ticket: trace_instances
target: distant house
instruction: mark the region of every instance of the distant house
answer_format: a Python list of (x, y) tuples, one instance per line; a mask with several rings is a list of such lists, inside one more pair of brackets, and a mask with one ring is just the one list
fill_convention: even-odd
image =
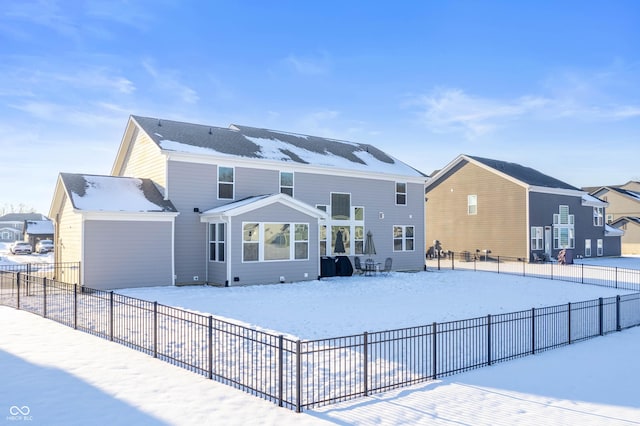
[(47, 239), (52, 241), (54, 237), (54, 226), (52, 220), (46, 219), (48, 220), (25, 220), (24, 225), (24, 241), (28, 241), (34, 249), (39, 241)]
[[(321, 275), (321, 258), (364, 255), (365, 234), (372, 231), (379, 263), (391, 256), (394, 270), (419, 270), (424, 266), (424, 174), (370, 145), (237, 125), (226, 128), (135, 116), (129, 120), (110, 176), (60, 175), (50, 214), (57, 223), (57, 261), (83, 261), (84, 284), (90, 287), (108, 288), (176, 284), (194, 284), (237, 285), (312, 280)], [(122, 189), (110, 191), (106, 187), (122, 185), (124, 180), (135, 182), (136, 203), (125, 203)], [(142, 197), (154, 205), (141, 208), (136, 205)]]
[(543, 257), (552, 258), (563, 248), (572, 250), (575, 256), (608, 256), (620, 254), (620, 237), (614, 229), (605, 229), (604, 216), (607, 203), (573, 186), (528, 167), (508, 162), (466, 155), (460, 155), (445, 167), (432, 176), (426, 187), (426, 239), (429, 244), (434, 240), (439, 240), (443, 249), (459, 252), (467, 251), (471, 253), (489, 251), (492, 256), (508, 256), (532, 260)]
[(612, 185), (592, 188), (591, 194), (603, 200), (608, 202), (605, 221), (613, 227), (624, 231), (624, 235), (621, 240), (622, 244), (622, 254), (640, 254), (640, 234), (636, 229), (637, 224), (636, 220), (640, 215), (640, 182), (634, 181), (630, 181), (622, 185)]
[(24, 235), (25, 221), (39, 221), (48, 220), (47, 216), (37, 213), (11, 213), (0, 216), (0, 242), (11, 242), (24, 239)]

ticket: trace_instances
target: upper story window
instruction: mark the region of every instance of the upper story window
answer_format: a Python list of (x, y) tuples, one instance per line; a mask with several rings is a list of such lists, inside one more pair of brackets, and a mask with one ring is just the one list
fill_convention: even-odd
[(350, 194), (340, 193), (331, 193), (331, 220), (351, 220), (351, 211)]
[(569, 213), (569, 206), (565, 205), (559, 205), (559, 213), (553, 214), (553, 225), (574, 225), (574, 215)]
[(604, 212), (603, 211), (603, 207), (593, 207), (593, 222), (594, 226), (603, 226), (603, 216)]
[(397, 205), (406, 205), (407, 203), (407, 184), (403, 182), (396, 182), (395, 186), (396, 204)]
[(468, 210), (467, 211), (468, 215), (476, 215), (477, 213), (477, 195), (468, 195), (467, 200), (467, 206)]
[(234, 167), (224, 167), (220, 166), (222, 167), (218, 167), (218, 199), (234, 199)]
[(280, 172), (280, 193), (284, 193), (293, 197), (294, 195), (294, 172)]
[(613, 214), (607, 214), (606, 216), (606, 220), (607, 224), (609, 224), (613, 222)]

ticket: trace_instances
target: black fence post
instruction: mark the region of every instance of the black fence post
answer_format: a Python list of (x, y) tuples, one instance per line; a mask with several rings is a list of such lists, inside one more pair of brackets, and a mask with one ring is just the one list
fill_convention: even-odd
[(20, 307), (20, 289), (21, 273), (19, 272), (17, 273), (16, 274), (16, 278), (17, 296), (17, 303), (16, 307), (19, 311)]
[(364, 331), (363, 336), (363, 369), (364, 389), (364, 393), (363, 391), (364, 396), (368, 396), (368, 333)]
[(492, 351), (491, 348), (492, 344), (491, 335), (491, 314), (487, 314), (487, 352), (488, 366), (492, 365), (492, 360), (491, 355)]
[(437, 269), (439, 270), (441, 269), (440, 262), (440, 251), (438, 251), (437, 256), (437, 265), (438, 265)]
[(47, 296), (46, 298), (47, 278), (45, 277), (43, 277), (42, 285), (43, 291), (43, 317), (46, 318), (47, 314)]
[(279, 335), (278, 338), (278, 404), (281, 408), (283, 405), (283, 397), (284, 379), (283, 356), (284, 352), (283, 347), (283, 335)]
[(78, 285), (76, 284), (74, 284), (74, 293), (73, 297), (74, 303), (74, 329), (76, 329), (78, 328), (78, 324), (77, 317), (78, 319), (77, 310), (77, 293), (78, 295), (77, 289)]
[(581, 264), (581, 283), (584, 284), (584, 264)]
[(526, 276), (526, 263), (524, 257), (522, 261), (523, 269), (523, 277)]
[(604, 332), (603, 331), (603, 299), (601, 296), (599, 299), (599, 335), (602, 336), (603, 336)]
[(620, 299), (621, 301), (620, 295), (617, 295), (616, 298), (616, 329), (617, 331), (621, 331), (620, 312)]
[(157, 311), (158, 302), (154, 300), (153, 317), (153, 348), (154, 358), (157, 358), (158, 353), (157, 346), (157, 342), (158, 320), (158, 309)]
[(302, 411), (301, 406), (302, 405), (301, 398), (302, 387), (301, 382), (302, 371), (301, 366), (301, 341), (297, 339), (296, 344), (296, 390), (295, 388), (296, 394), (296, 412), (299, 413)]
[(615, 287), (617, 290), (618, 286), (618, 267), (615, 267)]
[(433, 375), (433, 379), (437, 379), (437, 323), (433, 321), (432, 328), (432, 361)]
[(114, 341), (114, 292), (110, 290), (109, 297), (109, 337), (110, 341)]
[(454, 270), (455, 268), (454, 261), (455, 257), (455, 253), (453, 252), (448, 252), (450, 253), (451, 261), (451, 270)]
[(571, 344), (571, 304), (569, 301), (568, 306), (568, 343)]
[(500, 271), (500, 256), (497, 256), (497, 272), (499, 275)]
[(208, 318), (208, 378), (211, 379), (213, 378), (213, 317), (210, 315)]
[(536, 339), (535, 318), (536, 318), (535, 313), (535, 307), (532, 307), (531, 312), (532, 323), (531, 324), (531, 336), (532, 355), (535, 354), (536, 347), (535, 345)]

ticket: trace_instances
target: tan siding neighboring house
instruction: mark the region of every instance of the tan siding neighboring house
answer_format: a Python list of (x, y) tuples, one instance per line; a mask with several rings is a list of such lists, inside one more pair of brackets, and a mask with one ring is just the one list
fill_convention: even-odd
[[(443, 249), (458, 252), (490, 249), (493, 254), (526, 257), (528, 248), (521, 242), (527, 240), (526, 205), (526, 190), (521, 186), (506, 179), (468, 162), (464, 162), (456, 170), (444, 177), (440, 183), (428, 192), (426, 221), (427, 245), (433, 244), (433, 240), (440, 240)], [(476, 195), (477, 209), (476, 214), (468, 214), (468, 195)]]
[(55, 231), (54, 250), (56, 262), (78, 262), (81, 258), (82, 218), (81, 214), (75, 212), (71, 203), (65, 195), (61, 202), (62, 206), (59, 214)]

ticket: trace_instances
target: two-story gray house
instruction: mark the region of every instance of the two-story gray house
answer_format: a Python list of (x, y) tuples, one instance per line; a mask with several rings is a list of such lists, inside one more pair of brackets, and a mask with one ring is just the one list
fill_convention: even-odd
[(56, 261), (81, 261), (84, 285), (96, 288), (189, 284), (237, 285), (311, 280), (320, 277), (321, 257), (346, 256), (350, 258), (363, 255), (365, 238), (369, 231), (374, 235), (377, 262), (392, 257), (394, 270), (420, 270), (424, 264), (424, 174), (370, 145), (235, 125), (226, 128), (135, 116), (130, 116), (110, 176), (60, 174), (50, 213), (56, 224)]

